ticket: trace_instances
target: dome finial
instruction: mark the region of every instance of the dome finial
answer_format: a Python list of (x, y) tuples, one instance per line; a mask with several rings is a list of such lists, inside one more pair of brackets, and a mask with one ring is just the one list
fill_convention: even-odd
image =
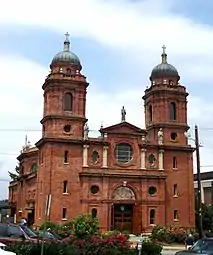
[(162, 63), (167, 63), (167, 56), (166, 51), (166, 47), (164, 44), (162, 47), (163, 51), (161, 57), (162, 55)]
[(68, 32), (64, 35), (66, 36), (64, 43), (64, 51), (69, 51), (70, 45), (69, 36), (70, 36)]

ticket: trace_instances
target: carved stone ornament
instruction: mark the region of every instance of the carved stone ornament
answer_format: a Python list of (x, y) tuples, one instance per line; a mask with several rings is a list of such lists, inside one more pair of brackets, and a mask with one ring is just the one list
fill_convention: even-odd
[(113, 200), (135, 200), (135, 195), (134, 193), (130, 188), (126, 187), (120, 187), (118, 188), (117, 188), (112, 197)]

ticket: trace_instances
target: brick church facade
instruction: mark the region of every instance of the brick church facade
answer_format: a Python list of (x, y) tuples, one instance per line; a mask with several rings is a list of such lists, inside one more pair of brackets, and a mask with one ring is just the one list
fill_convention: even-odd
[[(59, 223), (70, 221), (82, 213), (91, 213), (94, 217), (98, 217), (102, 231), (113, 229), (126, 230), (132, 233), (138, 233), (151, 230), (152, 226), (157, 224), (169, 226), (173, 225), (188, 228), (194, 227), (194, 204), (193, 161), (192, 156), (194, 149), (190, 146), (184, 134), (189, 128), (187, 124), (187, 95), (186, 88), (179, 83), (180, 78), (176, 68), (167, 63), (167, 55), (163, 46), (162, 62), (153, 69), (150, 78), (150, 84), (145, 91), (143, 98), (145, 111), (145, 129), (140, 128), (126, 121), (124, 106), (121, 112), (121, 122), (109, 127), (101, 127), (99, 138), (90, 137), (86, 114), (86, 99), (88, 84), (86, 78), (82, 73), (82, 67), (80, 61), (76, 55), (70, 51), (70, 42), (67, 34), (64, 44), (64, 49), (53, 58), (50, 66), (51, 70), (42, 87), (44, 92), (44, 106), (42, 124), (42, 137), (33, 147), (26, 143), (18, 158), (19, 164), (19, 177), (10, 183), (9, 190), (9, 200), (12, 208), (11, 212), (18, 223), (22, 217), (27, 217), (30, 222), (38, 226), (44, 222), (47, 196), (51, 195), (50, 211), (47, 220)], [(140, 112), (138, 116), (143, 116)]]

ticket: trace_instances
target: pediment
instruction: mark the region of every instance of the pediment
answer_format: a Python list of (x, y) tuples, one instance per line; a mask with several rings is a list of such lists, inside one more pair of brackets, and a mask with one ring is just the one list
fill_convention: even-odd
[(127, 122), (123, 122), (104, 128), (103, 128), (99, 131), (102, 133), (116, 133), (125, 134), (123, 133), (130, 134), (145, 134), (147, 133), (146, 130), (142, 129)]

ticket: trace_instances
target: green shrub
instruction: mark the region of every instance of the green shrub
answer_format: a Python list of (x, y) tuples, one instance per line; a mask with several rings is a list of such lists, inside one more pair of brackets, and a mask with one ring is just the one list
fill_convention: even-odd
[(160, 255), (162, 251), (162, 246), (157, 243), (150, 240), (144, 240), (142, 244), (142, 255)]
[(93, 218), (92, 215), (88, 214), (82, 214), (75, 219), (73, 223), (73, 233), (76, 238), (85, 238), (89, 237), (93, 235), (99, 234), (99, 223), (97, 218)]

